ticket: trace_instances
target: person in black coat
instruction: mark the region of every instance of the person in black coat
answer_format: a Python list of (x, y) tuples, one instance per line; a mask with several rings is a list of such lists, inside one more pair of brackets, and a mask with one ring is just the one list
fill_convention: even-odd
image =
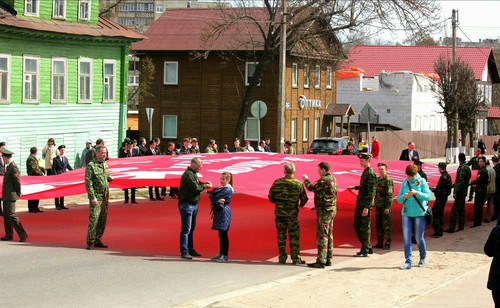
[[(130, 140), (125, 140), (124, 146), (125, 145), (124, 149), (120, 149), (119, 156), (119, 158), (133, 157), (138, 156), (138, 151), (134, 151), (133, 144), (133, 142), (129, 139)], [(132, 187), (131, 189), (130, 187), (131, 193), (131, 203), (136, 204), (137, 204), (135, 197), (136, 188)], [(126, 205), (129, 201), (129, 196), (128, 189), (123, 189), (124, 193), (124, 202)]]
[[(72, 170), (74, 169), (70, 166), (68, 158), (64, 156), (65, 150), (65, 146), (61, 144), (58, 148), (59, 152), (59, 156), (54, 157), (53, 159), (52, 170), (52, 175), (56, 175), (64, 173), (68, 170)], [(57, 210), (65, 209), (69, 209), (68, 208), (64, 206), (64, 197), (57, 197), (59, 198), (55, 198), (55, 206)]]
[(403, 150), (400, 156), (399, 160), (413, 161), (418, 160), (419, 160), (419, 153), (415, 150), (414, 149), (415, 145), (413, 142), (409, 142), (408, 145), (408, 149)]
[[(159, 201), (164, 199), (160, 196), (159, 187), (154, 187), (155, 189), (155, 194), (156, 200), (153, 196), (153, 187), (151, 186), (149, 186), (149, 196), (151, 201), (159, 200)], [(157, 155), (156, 147), (156, 143), (154, 140), (150, 140), (149, 143), (149, 147), (145, 153), (144, 155), (148, 156), (149, 155)]]
[(491, 290), (493, 299), (495, 303), (495, 307), (500, 308), (500, 224), (497, 223), (497, 226), (492, 230), (486, 243), (485, 242), (484, 251), (486, 255), (493, 258), (490, 269), (488, 281), (487, 288)]

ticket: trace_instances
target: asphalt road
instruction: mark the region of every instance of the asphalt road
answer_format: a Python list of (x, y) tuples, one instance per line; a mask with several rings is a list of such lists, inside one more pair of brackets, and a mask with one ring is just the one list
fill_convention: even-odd
[(98, 250), (88, 251), (82, 248), (63, 248), (34, 246), (30, 243), (8, 242), (0, 242), (1, 273), (0, 286), (0, 307), (165, 307), (185, 303), (234, 290), (307, 271), (306, 267), (260, 263), (252, 264), (233, 260), (226, 264), (218, 264), (202, 258), (195, 261), (185, 261), (177, 257), (153, 256), (128, 256), (108, 250)]

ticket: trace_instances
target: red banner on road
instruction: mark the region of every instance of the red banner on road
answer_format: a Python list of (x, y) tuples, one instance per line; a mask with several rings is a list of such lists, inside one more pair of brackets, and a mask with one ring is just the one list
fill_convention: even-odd
[[(302, 180), (302, 174), (307, 174), (312, 182), (319, 178), (317, 165), (323, 161), (329, 162), (333, 175), (337, 178), (338, 188), (338, 201), (344, 203), (355, 203), (356, 191), (350, 192), (345, 189), (350, 186), (358, 185), (363, 170), (359, 163), (359, 159), (355, 156), (317, 155), (288, 155), (282, 154), (253, 152), (255, 153), (232, 153), (166, 156), (144, 156), (109, 160), (108, 162), (113, 180), (110, 184), (110, 188), (124, 188), (149, 186), (172, 187), (178, 187), (182, 174), (189, 165), (192, 158), (198, 156), (203, 160), (203, 166), (199, 174), (200, 181), (211, 181), (214, 186), (219, 186), (220, 173), (227, 171), (233, 174), (235, 191), (239, 193), (266, 199), (270, 188), (275, 179), (284, 176), (283, 165), (288, 162), (293, 162), (296, 167), (295, 179)], [(60, 175), (50, 176), (21, 176), (22, 194), (21, 199), (43, 199), (82, 194), (86, 193), (84, 182), (85, 169), (81, 168)], [(388, 175), (395, 181), (395, 196), (398, 192), (401, 182), (406, 178), (405, 169), (409, 162), (405, 161), (384, 161), (388, 166)], [(427, 175), (431, 186), (436, 185), (440, 175), (437, 166), (423, 164), (423, 169)], [(370, 164), (378, 174), (377, 164), (380, 160), (372, 159)], [(450, 168), (449, 172), (454, 180), (456, 169)], [(313, 205), (313, 197), (311, 193), (308, 207)]]

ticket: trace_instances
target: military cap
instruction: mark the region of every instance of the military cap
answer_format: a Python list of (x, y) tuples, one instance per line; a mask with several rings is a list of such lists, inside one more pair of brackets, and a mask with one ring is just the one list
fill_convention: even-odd
[(184, 137), (183, 142), (190, 142), (190, 139), (189, 138), (185, 138)]
[(0, 152), (5, 155), (12, 155), (15, 153), (5, 148), (0, 148)]
[(213, 139), (210, 139), (209, 142), (209, 144), (214, 144), (217, 142)]
[(58, 151), (59, 150), (63, 148), (65, 148), (65, 145), (61, 145), (58, 147)]
[(496, 163), (498, 163), (499, 159), (498, 156), (493, 156), (491, 160)]
[(197, 138), (192, 138), (191, 142), (198, 142)]
[(369, 153), (359, 153), (358, 156), (360, 159), (371, 159), (372, 157), (373, 156)]
[(446, 170), (447, 166), (448, 165), (444, 162), (440, 162), (439, 164), (438, 162), (438, 167), (442, 169), (442, 170)]

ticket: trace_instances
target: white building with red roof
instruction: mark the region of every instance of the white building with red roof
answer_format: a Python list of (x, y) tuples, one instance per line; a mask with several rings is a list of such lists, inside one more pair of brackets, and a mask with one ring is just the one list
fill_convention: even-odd
[[(434, 74), (434, 64), (440, 56), (452, 57), (452, 47), (440, 46), (353, 46), (349, 52), (347, 61), (342, 64), (340, 71), (348, 71), (352, 68), (358, 68), (358, 74), (344, 74), (346, 78), (339, 77), (337, 81), (337, 103), (342, 104), (350, 103), (358, 115), (367, 102), (374, 108), (377, 114), (375, 121), (371, 123), (373, 130), (385, 130), (398, 129), (418, 131), (434, 130), (441, 131), (446, 130), (446, 122), (442, 113), (442, 109), (437, 103), (437, 85), (429, 75)], [(492, 84), (500, 82), (499, 76), (491, 48), (487, 47), (457, 47), (457, 57), (468, 63), (473, 70), (477, 81), (479, 90), (490, 107), (492, 99)], [(366, 131), (366, 121), (360, 117), (350, 122), (354, 131)], [(487, 134), (487, 117), (478, 120), (479, 134)]]

